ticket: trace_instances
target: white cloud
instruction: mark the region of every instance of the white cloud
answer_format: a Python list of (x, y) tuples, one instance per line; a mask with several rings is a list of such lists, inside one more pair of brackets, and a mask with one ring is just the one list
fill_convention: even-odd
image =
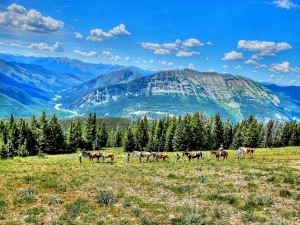
[(153, 59), (148, 62), (152, 65), (155, 63)]
[(259, 64), (255, 61), (251, 59), (246, 61), (245, 60), (245, 64), (252, 65), (257, 65)]
[(210, 41), (209, 41), (207, 42), (206, 43), (206, 44), (211, 46), (214, 45), (216, 45)]
[(91, 57), (96, 57), (98, 55), (97, 52), (93, 51), (87, 52), (83, 52), (79, 50), (74, 50), (74, 54), (77, 54), (82, 56)]
[(299, 5), (296, 4), (289, 0), (275, 0), (277, 1), (273, 1), (271, 4), (275, 5), (277, 7), (287, 9), (299, 8)]
[(127, 31), (124, 24), (120, 24), (120, 25), (115, 27), (109, 31), (109, 33), (115, 36), (120, 35), (130, 35), (131, 33)]
[(195, 65), (193, 63), (189, 63), (188, 68), (194, 70), (195, 69)]
[(164, 61), (160, 61), (161, 65), (168, 67), (172, 67), (174, 63), (172, 62)]
[(293, 47), (291, 45), (285, 42), (278, 43), (266, 41), (260, 41), (256, 40), (252, 41), (240, 40), (238, 43), (238, 48), (243, 50), (248, 51), (254, 52), (259, 55), (262, 56), (275, 56), (278, 52), (290, 49)]
[(251, 57), (252, 60), (261, 60), (262, 58), (262, 57), (256, 54), (253, 54)]
[(15, 28), (27, 31), (36, 32), (48, 33), (55, 32), (59, 30), (63, 29), (64, 24), (62, 21), (56, 20), (48, 16), (44, 16), (39, 12), (34, 9), (31, 9), (28, 11), (22, 6), (14, 3), (7, 7), (6, 11), (4, 11), (0, 12), (0, 26), (3, 26)]
[(243, 68), (239, 65), (238, 65), (235, 67), (234, 68), (239, 70), (239, 69)]
[(198, 52), (192, 51), (185, 51), (181, 50), (177, 52), (176, 55), (176, 56), (181, 57), (189, 57), (196, 54), (200, 54)]
[(173, 53), (174, 53), (179, 57), (189, 57), (200, 53), (195, 51), (191, 51), (190, 48), (199, 47), (197, 46), (201, 46), (205, 45), (198, 40), (194, 38), (193, 38), (188, 39), (184, 40), (186, 41), (182, 41), (178, 39), (175, 42), (171, 43), (166, 43), (158, 44), (160, 43), (142, 42), (140, 43), (142, 47), (143, 48), (149, 50), (155, 54), (166, 55)]
[(110, 60), (119, 61), (121, 60), (121, 57), (117, 55), (116, 56), (111, 53), (112, 52), (107, 51), (103, 51), (102, 54), (103, 57)]
[(74, 33), (74, 37), (78, 39), (82, 39), (84, 37), (80, 34), (82, 33), (76, 32)]
[(223, 65), (222, 68), (227, 69), (229, 67), (227, 65)]
[(223, 58), (221, 59), (224, 60), (239, 60), (243, 59), (243, 57), (242, 53), (236, 52), (237, 51), (232, 51), (228, 53), (225, 53)]
[(10, 46), (13, 47), (23, 47), (19, 44), (15, 43), (10, 43)]
[(171, 51), (167, 49), (159, 48), (161, 49), (155, 49), (153, 52), (154, 54), (167, 55), (171, 53)]
[(130, 35), (131, 33), (127, 31), (124, 24), (120, 24), (120, 25), (115, 27), (108, 32), (106, 32), (101, 29), (94, 29), (90, 31), (90, 35), (87, 38), (87, 40), (96, 41), (101, 41), (105, 39), (109, 39), (115, 37), (113, 36), (126, 35)]
[(126, 61), (130, 61), (130, 57), (125, 57), (124, 60)]
[(95, 29), (90, 31), (90, 35), (87, 38), (87, 40), (96, 41), (102, 41), (104, 39), (108, 39), (113, 37), (113, 35), (108, 32), (104, 32), (102, 29)]
[(278, 73), (288, 73), (293, 71), (293, 70), (290, 66), (289, 62), (285, 62), (281, 63), (273, 64), (272, 65), (269, 69), (269, 71), (270, 71)]
[(27, 47), (41, 50), (43, 50), (55, 52), (63, 52), (64, 50), (62, 46), (62, 43), (58, 42), (55, 43), (52, 47), (47, 44), (47, 43), (42, 42), (40, 43), (34, 43)]
[(182, 45), (185, 47), (193, 47), (201, 46), (205, 45), (198, 40), (194, 38), (189, 38), (191, 39), (188, 39), (182, 42)]

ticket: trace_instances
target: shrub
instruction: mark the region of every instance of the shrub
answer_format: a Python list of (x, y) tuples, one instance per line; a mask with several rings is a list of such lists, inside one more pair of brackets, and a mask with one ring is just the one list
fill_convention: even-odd
[(279, 192), (279, 196), (282, 197), (289, 197), (293, 194), (288, 190), (280, 190)]
[(196, 178), (196, 182), (207, 183), (208, 182), (208, 178), (204, 176), (200, 176)]
[(3, 200), (0, 196), (0, 213), (5, 213), (8, 205), (7, 204), (4, 198)]
[(271, 225), (287, 225), (289, 224), (284, 221), (278, 220), (273, 220), (268, 224)]
[(268, 196), (261, 196), (259, 197), (258, 197), (257, 201), (258, 205), (263, 206), (271, 206), (274, 202), (273, 198)]
[(32, 203), (37, 201), (35, 200), (37, 200), (35, 196), (37, 193), (36, 191), (30, 188), (29, 188), (27, 189), (26, 189), (19, 191), (14, 199), (14, 203), (16, 204), (21, 203)]
[(48, 199), (48, 205), (56, 205), (63, 204), (63, 202), (64, 202), (62, 197), (58, 196), (49, 196)]
[(113, 193), (112, 191), (100, 191), (95, 197), (95, 202), (100, 205), (103, 206), (111, 205), (115, 203), (116, 202), (116, 198)]
[(66, 206), (68, 217), (71, 218), (77, 217), (80, 213), (87, 213), (94, 208), (92, 205), (88, 204), (88, 201), (86, 199), (78, 198), (77, 200), (70, 204)]

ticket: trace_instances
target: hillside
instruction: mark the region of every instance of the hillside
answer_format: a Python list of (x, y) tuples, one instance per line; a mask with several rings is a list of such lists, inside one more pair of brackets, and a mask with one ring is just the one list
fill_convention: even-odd
[[(62, 107), (83, 113), (87, 111), (96, 111), (99, 116), (117, 116), (134, 118), (145, 115), (156, 118), (165, 115), (178, 115), (199, 111), (209, 116), (213, 115), (217, 112), (233, 121), (238, 121), (243, 118), (247, 118), (251, 114), (257, 116), (260, 120), (275, 119), (286, 120), (290, 119), (294, 116), (287, 108), (282, 106), (281, 98), (269, 89), (252, 80), (240, 76), (222, 75), (215, 73), (204, 73), (186, 69), (160, 72), (154, 75), (133, 80), (127, 84), (114, 85), (96, 89), (71, 102), (64, 98), (60, 99)], [(296, 104), (290, 100), (291, 106)]]

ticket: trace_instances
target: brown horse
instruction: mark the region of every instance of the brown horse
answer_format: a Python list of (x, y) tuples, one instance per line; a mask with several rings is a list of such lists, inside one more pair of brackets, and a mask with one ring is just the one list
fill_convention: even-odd
[(166, 158), (169, 158), (167, 154), (159, 153), (157, 155), (156, 153), (156, 157), (155, 155), (157, 162), (159, 158), (163, 159), (164, 162)]
[(102, 156), (103, 158), (103, 162), (105, 158), (110, 158), (112, 162), (114, 159), (114, 155), (111, 153), (103, 153)]
[(88, 156), (90, 161), (93, 161), (94, 158), (98, 159), (97, 160), (97, 162), (99, 162), (99, 158), (103, 157), (103, 154), (101, 153), (89, 153), (88, 151), (87, 156)]
[(189, 161), (194, 158), (197, 158), (199, 162), (199, 158), (201, 157), (202, 159), (202, 152), (199, 152), (193, 153), (185, 151), (184, 153), (183, 151), (183, 155), (186, 155), (188, 157)]
[(249, 154), (250, 154), (250, 158), (253, 158), (254, 152), (254, 148), (250, 147), (247, 147), (246, 149), (246, 153)]
[(212, 156), (212, 154), (215, 154), (217, 160), (218, 158), (218, 162), (221, 155), (221, 157), (223, 157), (223, 162), (226, 157), (227, 160), (228, 156), (228, 152), (226, 151), (222, 151), (222, 152), (220, 156), (220, 151), (218, 150), (212, 150), (210, 151)]

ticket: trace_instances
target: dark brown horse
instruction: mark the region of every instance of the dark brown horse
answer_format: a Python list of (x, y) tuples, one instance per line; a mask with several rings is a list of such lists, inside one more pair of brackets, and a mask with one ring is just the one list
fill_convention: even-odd
[(101, 153), (89, 153), (88, 151), (87, 156), (88, 156), (90, 161), (94, 161), (92, 160), (96, 158), (97, 160), (97, 162), (99, 162), (99, 158), (101, 158), (102, 157), (103, 159), (103, 154)]
[(163, 159), (164, 162), (166, 158), (169, 158), (167, 154), (159, 153), (157, 153), (155, 157), (157, 160), (157, 162), (159, 158)]
[(212, 150), (210, 151), (212, 156), (212, 154), (214, 154), (218, 160), (219, 162), (219, 158), (222, 157), (223, 157), (223, 162), (226, 157), (227, 160), (228, 156), (228, 152), (226, 151), (222, 151), (220, 155), (220, 151), (218, 150)]
[(189, 161), (194, 158), (197, 158), (199, 162), (199, 158), (202, 158), (202, 152), (196, 152), (194, 153), (185, 151), (184, 153), (183, 151), (183, 155), (186, 155), (188, 157)]
[(254, 152), (254, 148), (250, 147), (247, 147), (246, 152), (248, 154), (250, 154), (250, 158), (253, 158)]

